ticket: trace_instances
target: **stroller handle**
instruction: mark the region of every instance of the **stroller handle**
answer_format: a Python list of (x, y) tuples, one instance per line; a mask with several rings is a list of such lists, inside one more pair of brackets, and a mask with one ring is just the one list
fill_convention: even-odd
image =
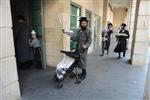
[(79, 54), (76, 52), (64, 51), (60, 50), (62, 51), (59, 51), (67, 55), (68, 56), (76, 59), (79, 58)]
[(67, 54), (66, 53), (70, 51), (62, 51), (62, 50), (59, 52)]

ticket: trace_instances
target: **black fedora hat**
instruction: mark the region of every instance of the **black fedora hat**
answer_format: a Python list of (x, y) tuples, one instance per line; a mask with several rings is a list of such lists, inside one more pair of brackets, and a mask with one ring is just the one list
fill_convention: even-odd
[(80, 17), (79, 21), (81, 22), (82, 21), (90, 21), (86, 18), (88, 17)]
[(128, 26), (124, 23), (122, 23), (121, 26), (125, 26), (123, 27)]
[(108, 27), (109, 25), (113, 26), (114, 25), (110, 22), (109, 24), (108, 22)]

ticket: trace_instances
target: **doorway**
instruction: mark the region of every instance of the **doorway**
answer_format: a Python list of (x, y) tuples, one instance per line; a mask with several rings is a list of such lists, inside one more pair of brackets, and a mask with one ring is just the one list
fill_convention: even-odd
[(17, 21), (17, 18), (15, 18), (19, 15), (25, 16), (24, 17), (25, 19), (27, 24), (31, 30), (35, 30), (38, 38), (40, 41), (41, 46), (42, 50), (41, 54), (42, 56), (42, 66), (44, 70), (46, 67), (45, 57), (44, 54), (45, 54), (44, 49), (45, 48), (44, 45), (44, 31), (42, 17), (43, 17), (42, 14), (42, 0), (10, 0), (11, 2), (11, 7), (12, 19), (12, 23), (14, 27)]
[[(42, 0), (10, 0), (11, 4), (10, 3), (11, 7), (12, 23), (13, 27), (15, 26), (17, 22), (17, 18), (15, 18), (19, 15), (20, 15), (24, 16), (25, 20), (25, 21), (30, 29), (33, 30), (37, 31), (36, 32), (37, 37), (40, 41), (41, 49), (41, 56), (42, 68), (45, 69), (46, 69), (45, 53), (44, 40), (44, 35), (43, 20), (42, 7), (43, 5)], [(18, 70), (19, 84), (20, 84), (24, 81), (21, 81), (26, 79), (23, 77), (27, 77), (27, 75), (25, 75), (27, 70), (26, 71), (20, 70), (22, 71)], [(28, 73), (31, 74), (32, 74), (32, 72), (29, 68)], [(22, 90), (22, 85), (20, 85), (20, 89)], [(37, 71), (38, 73), (38, 70), (34, 70)], [(16, 52), (16, 49), (15, 50)]]

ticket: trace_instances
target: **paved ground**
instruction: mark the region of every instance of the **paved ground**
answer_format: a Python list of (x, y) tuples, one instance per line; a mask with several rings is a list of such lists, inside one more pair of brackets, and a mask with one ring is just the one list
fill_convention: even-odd
[(146, 75), (146, 67), (130, 66), (132, 65), (127, 64), (127, 61), (128, 57), (118, 60), (116, 59), (117, 55), (112, 52), (111, 51), (109, 56), (100, 57), (98, 52), (97, 54), (97, 52), (88, 57), (88, 69), (87, 67), (88, 73), (87, 78), (81, 84), (77, 85), (74, 83), (75, 81), (68, 78), (64, 81), (64, 86), (63, 88), (59, 90), (55, 87), (55, 83), (52, 80), (55, 70), (54, 68), (49, 68), (45, 70), (36, 70), (36, 69), (25, 71), (21, 71), (19, 72), (20, 76), (20, 84), (22, 95), (22, 99), (25, 100), (142, 100), (143, 96), (144, 87), (144, 83)]

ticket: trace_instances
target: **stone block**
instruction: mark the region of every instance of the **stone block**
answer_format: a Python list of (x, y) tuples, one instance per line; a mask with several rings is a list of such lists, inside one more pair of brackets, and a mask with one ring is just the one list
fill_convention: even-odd
[(3, 92), (2, 96), (2, 100), (21, 100), (20, 92), (19, 87), (19, 85), (17, 81), (13, 83), (4, 88), (3, 88), (2, 92), (3, 90), (2, 94)]
[(2, 59), (0, 60), (1, 64), (0, 68), (1, 66), (2, 78), (2, 86), (5, 87), (10, 84), (16, 81), (18, 81), (17, 69), (16, 65), (16, 61), (15, 57), (7, 57), (9, 58)]
[(62, 42), (62, 36), (63, 32), (62, 34), (62, 28), (46, 28), (45, 32), (46, 30), (45, 37), (45, 41), (48, 42)]
[(46, 55), (49, 56), (59, 56), (60, 54), (60, 50), (62, 50), (62, 43), (60, 42), (47, 42), (45, 43)]
[(1, 51), (0, 49), (1, 54), (0, 52), (0, 58), (2, 58), (10, 56), (14, 56), (15, 54), (14, 49), (13, 34), (11, 29), (9, 28), (0, 28), (1, 31), (0, 34), (1, 37), (0, 38), (1, 42), (0, 43)]
[(68, 51), (70, 51), (70, 36), (63, 34), (63, 50)]
[(137, 30), (136, 33), (136, 41), (143, 41), (143, 42), (148, 40), (148, 36), (149, 36), (148, 30)]
[(148, 47), (147, 49), (148, 45), (146, 42), (136, 42), (134, 49), (134, 53), (136, 54), (145, 55), (147, 52)]
[(12, 27), (11, 14), (10, 4), (10, 0), (0, 0), (0, 5), (1, 11), (0, 9), (0, 14), (3, 14), (1, 15), (0, 16), (0, 27)]
[(143, 67), (145, 65), (146, 55), (142, 55), (134, 54), (133, 57), (132, 61), (132, 65)]
[(60, 56), (46, 56), (46, 61), (48, 66), (51, 67), (56, 67), (58, 63), (62, 60), (62, 55), (58, 55)]
[(137, 29), (145, 29), (145, 30), (149, 28), (149, 21), (150, 23), (149, 19), (150, 20), (149, 16), (140, 16), (139, 14), (138, 18)]
[(145, 0), (144, 2), (144, 0), (140, 2), (139, 15), (150, 15), (150, 9), (149, 6), (150, 8), (149, 4), (150, 6), (150, 1), (149, 0)]

